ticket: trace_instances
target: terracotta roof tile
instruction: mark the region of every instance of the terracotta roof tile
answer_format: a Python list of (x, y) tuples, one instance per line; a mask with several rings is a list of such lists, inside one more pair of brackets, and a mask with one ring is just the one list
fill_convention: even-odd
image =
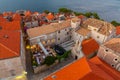
[[(100, 58), (96, 56), (97, 57), (95, 57), (91, 59), (90, 58), (90, 62), (94, 63), (94, 64), (100, 68), (112, 77), (115, 79), (113, 80), (120, 80), (120, 72), (119, 72), (106, 63), (100, 59)], [(109, 78), (106, 80), (111, 80)]]
[(116, 52), (120, 53), (120, 38), (114, 38), (110, 40), (103, 44), (106, 46), (106, 47), (111, 49), (115, 51)]
[(21, 21), (21, 17), (20, 14), (16, 13), (13, 15), (13, 20), (16, 21)]
[(36, 37), (42, 35), (51, 33), (65, 28), (70, 27), (70, 20), (68, 20), (61, 23), (58, 23), (47, 25), (41, 27), (37, 27), (33, 28), (27, 30), (28, 36), (31, 38)]
[(20, 54), (20, 32), (12, 31), (1, 30), (0, 33), (0, 59), (9, 58), (13, 57), (21, 55)]
[(119, 26), (117, 27), (116, 28), (116, 35), (120, 35), (120, 26)]
[(48, 20), (53, 20), (54, 19), (54, 15), (51, 13), (50, 13), (46, 16)]
[(87, 36), (90, 32), (90, 30), (84, 28), (80, 28), (80, 29), (76, 31), (77, 33), (83, 35), (83, 36)]
[(0, 26), (1, 26), (3, 30), (20, 30), (21, 29), (20, 25), (20, 21), (13, 21), (11, 22), (0, 22)]
[(58, 80), (92, 80), (90, 79), (99, 80), (115, 80), (113, 78), (97, 66), (89, 61), (85, 58), (82, 58), (78, 60), (69, 65), (68, 65), (56, 72), (51, 74), (45, 78), (43, 79), (46, 80), (55, 80), (53, 79)]
[(99, 44), (93, 39), (85, 39), (87, 40), (83, 40), (81, 44), (82, 46), (82, 50), (85, 55), (87, 55), (91, 54), (95, 52), (99, 49)]
[(82, 19), (86, 17), (84, 15), (80, 15), (79, 14), (78, 18)]
[(111, 30), (115, 29), (115, 28), (111, 23), (99, 20), (92, 18), (91, 18), (87, 19), (87, 20), (83, 22), (83, 26), (86, 27), (88, 27), (88, 25), (95, 27), (99, 29), (100, 30), (96, 31), (104, 35), (109, 35)]
[(80, 19), (78, 17), (74, 17), (74, 19), (73, 17), (71, 21), (74, 22), (80, 22)]
[(51, 33), (65, 28), (70, 27), (71, 27), (71, 20), (75, 18), (73, 18), (68, 20), (67, 20), (61, 23), (52, 23), (52, 24), (39, 27), (31, 28), (27, 30), (28, 36), (31, 38), (36, 37), (42, 35)]
[(3, 16), (0, 16), (0, 22), (7, 22), (7, 19), (3, 18)]
[(32, 14), (32, 12), (30, 11), (26, 11), (25, 14), (25, 16), (31, 16)]
[(3, 12), (3, 16), (11, 16), (15, 13), (12, 12)]

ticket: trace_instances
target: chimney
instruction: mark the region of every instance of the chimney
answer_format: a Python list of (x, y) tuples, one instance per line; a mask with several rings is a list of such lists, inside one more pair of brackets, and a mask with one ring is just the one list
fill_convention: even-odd
[(7, 39), (8, 37), (9, 39), (8, 35), (4, 35), (3, 37)]

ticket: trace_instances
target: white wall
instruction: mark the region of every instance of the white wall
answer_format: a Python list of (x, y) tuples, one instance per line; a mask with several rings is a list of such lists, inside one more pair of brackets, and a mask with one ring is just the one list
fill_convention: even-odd
[(101, 34), (95, 31), (92, 31), (91, 33), (91, 37), (97, 41), (97, 42), (101, 44), (102, 43), (106, 41), (107, 37), (107, 36)]
[[(44, 35), (39, 35), (42, 37), (38, 37), (32, 40), (30, 40), (31, 44), (31, 45), (39, 43), (41, 41), (43, 44), (44, 42), (46, 46), (47, 45), (56, 44), (56, 32), (52, 33)], [(54, 43), (50, 41), (54, 40), (52, 39), (55, 39), (55, 42)]]
[(88, 29), (92, 31), (98, 31), (100, 29), (89, 25), (88, 24)]
[(75, 43), (78, 39), (78, 41), (83, 41), (85, 39), (89, 38), (91, 35), (91, 33), (89, 33), (85, 36), (82, 35), (76, 32), (73, 32), (72, 37)]
[[(64, 42), (70, 39), (71, 33), (70, 31), (70, 27), (60, 30), (60, 34), (58, 30), (56, 33), (56, 38), (57, 44), (63, 43)], [(67, 35), (67, 33), (68, 33), (68, 34)], [(59, 41), (59, 39), (60, 39), (60, 40)]]
[(31, 26), (34, 27), (38, 26), (39, 25), (38, 21), (33, 21)]
[(25, 49), (25, 43), (23, 41), (23, 33), (21, 31), (21, 46), (20, 50), (21, 56), (21, 61), (24, 69), (26, 70), (26, 61), (25, 52), (26, 54)]
[(25, 26), (30, 27), (31, 27), (31, 22), (25, 22)]
[(76, 32), (73, 32), (73, 38), (75, 43), (77, 40), (82, 41), (84, 38), (85, 37), (81, 35)]
[(120, 54), (113, 51), (113, 50), (108, 48), (104, 46), (100, 46), (97, 56), (103, 60), (111, 66), (119, 71), (120, 63), (120, 59), (119, 55), (116, 54)]
[(76, 28), (80, 26), (80, 21), (76, 22), (73, 22), (71, 19), (71, 26), (72, 28)]
[(38, 21), (33, 21), (29, 22), (25, 22), (25, 26), (30, 27), (35, 27), (39, 26), (39, 25)]

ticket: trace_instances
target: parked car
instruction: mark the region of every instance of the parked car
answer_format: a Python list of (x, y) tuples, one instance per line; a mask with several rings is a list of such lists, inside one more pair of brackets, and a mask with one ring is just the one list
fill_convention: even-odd
[(67, 51), (65, 49), (58, 45), (55, 45), (53, 48), (58, 55), (62, 55)]

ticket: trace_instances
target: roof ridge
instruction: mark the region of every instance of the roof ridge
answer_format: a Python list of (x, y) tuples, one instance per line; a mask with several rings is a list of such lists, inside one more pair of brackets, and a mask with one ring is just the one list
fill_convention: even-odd
[(9, 48), (5, 46), (1, 43), (0, 44), (2, 46), (13, 53), (17, 56), (19, 56), (18, 53), (17, 53), (14, 51), (13, 51)]

